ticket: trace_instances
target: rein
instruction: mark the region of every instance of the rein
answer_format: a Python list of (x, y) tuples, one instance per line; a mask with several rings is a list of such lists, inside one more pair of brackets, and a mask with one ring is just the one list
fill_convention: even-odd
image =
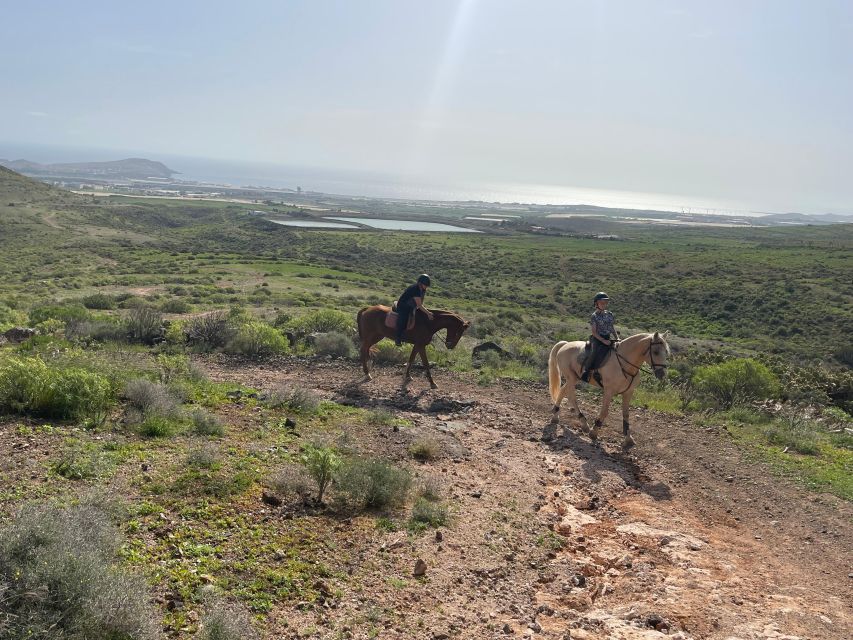
[[(614, 347), (612, 350), (620, 363), (620, 368), (625, 378), (629, 381), (624, 391), (615, 395), (620, 395), (629, 389), (633, 383), (637, 375), (642, 372), (648, 375), (654, 375), (654, 370), (650, 371), (642, 367), (645, 363), (645, 357), (639, 366), (631, 362), (619, 354), (618, 350)], [(650, 361), (652, 367), (666, 369), (669, 365), (660, 363), (655, 363), (652, 356), (652, 346), (657, 345), (664, 344), (663, 340), (657, 341), (652, 340), (649, 344), (643, 355), (648, 354)], [(630, 366), (634, 367), (637, 371), (633, 374), (627, 373), (622, 363), (626, 363)]]

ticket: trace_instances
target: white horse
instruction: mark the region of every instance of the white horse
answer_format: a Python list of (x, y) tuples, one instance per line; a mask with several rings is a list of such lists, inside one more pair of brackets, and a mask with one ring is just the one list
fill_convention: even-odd
[[(613, 395), (622, 395), (623, 432), (624, 436), (623, 448), (627, 450), (636, 444), (630, 434), (629, 419), (629, 406), (632, 395), (640, 380), (639, 373), (643, 364), (647, 363), (652, 367), (656, 377), (661, 380), (665, 374), (670, 349), (664, 337), (657, 332), (653, 334), (646, 333), (633, 335), (617, 343), (599, 369), (602, 386), (590, 379), (592, 383), (603, 387), (603, 400), (601, 410), (591, 431), (584, 415), (578, 407), (575, 390), (575, 386), (581, 375), (585, 343), (581, 341), (568, 342), (560, 341), (552, 348), (549, 358), (549, 383), (551, 398), (554, 404), (552, 423), (558, 425), (561, 400), (567, 397), (580, 418), (583, 431), (589, 434), (593, 441), (597, 440), (602, 423), (606, 419)], [(567, 381), (561, 387), (561, 377)]]

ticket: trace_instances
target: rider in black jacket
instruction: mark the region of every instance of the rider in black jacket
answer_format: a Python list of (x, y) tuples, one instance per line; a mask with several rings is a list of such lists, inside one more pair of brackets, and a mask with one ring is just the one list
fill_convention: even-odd
[(398, 315), (397, 322), (396, 345), (401, 347), (403, 338), (410, 315), (418, 309), (422, 309), (426, 313), (428, 318), (432, 320), (433, 314), (423, 306), (423, 302), (427, 289), (431, 284), (431, 279), (429, 275), (421, 274), (417, 279), (416, 283), (408, 287), (400, 297), (397, 303), (397, 311)]

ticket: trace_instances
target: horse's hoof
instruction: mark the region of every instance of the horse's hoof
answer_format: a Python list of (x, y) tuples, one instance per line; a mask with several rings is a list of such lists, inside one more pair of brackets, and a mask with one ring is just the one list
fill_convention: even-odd
[(367, 374), (366, 376), (365, 374), (364, 381), (367, 382), (372, 381), (373, 377), (369, 374)]
[(624, 451), (627, 451), (634, 447), (636, 444), (634, 440), (631, 436), (629, 436), (624, 439), (622, 447)]
[(551, 425), (558, 425), (559, 423), (559, 414), (554, 414), (551, 419), (550, 422)]
[(438, 385), (436, 383), (432, 382), (430, 384), (430, 388), (434, 390), (437, 389), (438, 389)]
[(589, 431), (589, 436), (592, 441), (595, 442), (598, 440), (599, 435), (597, 431), (598, 430), (592, 429), (594, 430)]

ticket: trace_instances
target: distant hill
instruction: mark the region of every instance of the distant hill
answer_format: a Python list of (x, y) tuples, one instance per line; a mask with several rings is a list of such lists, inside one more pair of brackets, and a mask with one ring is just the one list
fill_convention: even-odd
[(75, 195), (53, 187), (15, 172), (0, 165), (0, 205), (6, 206), (10, 203), (34, 203), (46, 201), (54, 201), (74, 199)]
[(0, 158), (0, 165), (26, 175), (40, 177), (63, 177), (105, 179), (128, 179), (169, 178), (178, 173), (160, 162), (141, 158), (130, 158), (116, 161), (98, 162), (68, 163), (42, 164), (22, 159), (10, 161)]

